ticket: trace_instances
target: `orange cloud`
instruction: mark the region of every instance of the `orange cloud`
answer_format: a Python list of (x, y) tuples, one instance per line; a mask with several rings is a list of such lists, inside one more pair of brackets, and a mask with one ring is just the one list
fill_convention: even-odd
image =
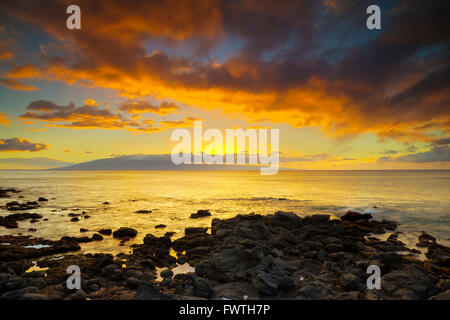
[(0, 125), (8, 125), (10, 124), (10, 120), (8, 119), (7, 119), (6, 115), (1, 112), (0, 113)]
[[(50, 0), (45, 8), (37, 4), (22, 6), (10, 3), (4, 5), (5, 11), (10, 13), (17, 19), (38, 24), (50, 35), (55, 38), (59, 46), (47, 46), (41, 53), (39, 62), (14, 67), (4, 75), (9, 80), (37, 79), (113, 89), (126, 98), (139, 100), (121, 106), (121, 110), (131, 114), (148, 112), (162, 114), (174, 112), (176, 108), (157, 108), (138, 99), (151, 95), (162, 101), (174, 101), (202, 109), (219, 109), (231, 114), (236, 114), (255, 124), (263, 120), (275, 123), (287, 123), (295, 127), (318, 126), (331, 135), (338, 137), (356, 135), (366, 131), (376, 133), (380, 139), (392, 138), (406, 142), (417, 141), (433, 141), (436, 130), (444, 138), (449, 135), (450, 112), (449, 105), (450, 70), (448, 66), (448, 22), (435, 15), (435, 8), (418, 2), (409, 2), (400, 14), (392, 10), (392, 24), (387, 32), (381, 32), (379, 37), (359, 42), (352, 48), (329, 47), (329, 40), (333, 23), (321, 23), (314, 18), (325, 9), (329, 22), (353, 20), (357, 9), (347, 1), (283, 2), (250, 1), (236, 2), (207, 1), (192, 6), (190, 1), (167, 1), (132, 3), (120, 1), (81, 1), (80, 5), (85, 11), (96, 13), (83, 15), (83, 28), (90, 32), (69, 32), (60, 26), (65, 24), (64, 3)], [(154, 132), (162, 129), (152, 124), (139, 123), (136, 119), (127, 119), (118, 114), (96, 116), (83, 110), (78, 111), (58, 119), (57, 115), (37, 115), (24, 114), (22, 118), (70, 122), (54, 125), (75, 128), (93, 127), (104, 128), (124, 128), (128, 130)], [(228, 56), (220, 63), (210, 57), (211, 52), (221, 41), (234, 36), (244, 41), (243, 48)], [(173, 50), (193, 46), (192, 55), (177, 55), (153, 48), (163, 45)], [(415, 58), (425, 51), (443, 43), (442, 52), (423, 58)], [(173, 127), (185, 124), (169, 120), (159, 125)], [(412, 39), (402, 40), (419, 33), (422, 41)], [(263, 58), (268, 53), (273, 56)]]
[(28, 151), (33, 152), (45, 150), (49, 148), (49, 145), (41, 143), (33, 143), (28, 140), (20, 138), (14, 137), (15, 138), (5, 139), (0, 139), (0, 152), (9, 152)]
[(85, 105), (88, 106), (98, 106), (98, 104), (95, 100), (91, 99), (86, 99), (85, 101)]
[(32, 85), (27, 84), (21, 81), (20, 81), (13, 79), (8, 79), (0, 78), (0, 84), (4, 85), (10, 89), (14, 90), (23, 91), (38, 91), (39, 89)]
[(151, 113), (161, 115), (166, 115), (172, 113), (176, 113), (174, 112), (178, 110), (178, 106), (172, 102), (165, 102), (167, 101), (162, 102), (158, 107), (148, 102), (144, 101), (139, 101), (137, 102), (126, 102), (122, 104), (119, 108), (119, 110), (124, 111), (131, 114), (142, 113)]

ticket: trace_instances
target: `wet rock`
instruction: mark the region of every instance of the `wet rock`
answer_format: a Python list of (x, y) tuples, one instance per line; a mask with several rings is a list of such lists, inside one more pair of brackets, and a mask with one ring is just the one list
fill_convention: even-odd
[(153, 260), (149, 259), (144, 259), (139, 261), (139, 264), (146, 267), (147, 268), (151, 268), (149, 269), (155, 270), (156, 268), (154, 263)]
[(275, 296), (278, 291), (278, 285), (277, 281), (268, 274), (264, 272), (260, 272), (253, 277), (252, 282), (253, 285), (260, 294), (268, 296)]
[(372, 215), (370, 214), (362, 214), (358, 212), (348, 210), (345, 215), (341, 217), (341, 220), (354, 222), (360, 220), (368, 220), (372, 218)]
[(96, 233), (95, 232), (92, 236), (92, 240), (95, 241), (102, 241), (103, 239), (103, 238), (100, 234)]
[(110, 235), (112, 234), (112, 230), (110, 229), (100, 229), (102, 230), (98, 230), (98, 233), (102, 235)]
[(292, 212), (277, 211), (276, 213), (275, 211), (275, 217), (280, 220), (283, 220), (288, 223), (293, 227), (297, 227), (303, 224), (303, 222), (301, 218), (294, 213)]
[(40, 289), (43, 289), (47, 284), (44, 278), (42, 277), (37, 277), (39, 278), (32, 279), (30, 283), (31, 286), (34, 286)]
[(200, 278), (196, 278), (194, 284), (194, 295), (198, 297), (207, 298), (205, 299), (210, 299), (214, 293), (214, 292), (210, 284), (206, 279)]
[(392, 269), (399, 269), (401, 268), (403, 259), (402, 256), (394, 252), (385, 252), (380, 254), (380, 259), (384, 264), (386, 266)]
[(40, 239), (34, 239), (27, 236), (0, 236), (0, 243), (5, 242), (11, 242), (11, 244), (4, 248), (0, 245), (0, 261), (14, 261), (37, 258), (49, 255), (79, 250), (80, 248), (75, 242), (69, 239), (63, 239), (55, 241)]
[(418, 237), (419, 241), (424, 242), (435, 242), (436, 240), (436, 238), (430, 235), (423, 231), (422, 230), (422, 234)]
[(124, 227), (122, 227), (117, 230), (113, 232), (113, 237), (118, 238), (123, 238), (127, 237), (131, 238), (136, 236), (138, 231), (132, 228)]
[(158, 287), (151, 283), (144, 281), (139, 287), (136, 292), (136, 293), (133, 298), (135, 300), (161, 300), (165, 298), (163, 294)]
[(312, 282), (307, 284), (303, 286), (298, 290), (298, 294), (297, 299), (311, 300), (328, 299), (329, 299), (329, 290), (327, 286), (323, 282), (319, 281), (314, 281)]
[(84, 290), (80, 289), (78, 290), (70, 296), (70, 299), (73, 300), (86, 300), (87, 296)]
[(17, 201), (13, 201), (12, 202), (8, 202), (5, 206), (6, 210), (11, 211), (26, 210), (30, 210), (35, 209), (39, 207), (39, 205), (36, 201), (32, 201), (24, 203), (20, 203)]
[(364, 282), (357, 276), (351, 273), (347, 272), (345, 272), (340, 276), (339, 280), (339, 284), (347, 291), (359, 290), (360, 289)]
[(188, 227), (190, 228), (185, 228), (185, 235), (194, 234), (199, 234), (206, 233), (208, 229), (209, 228), (195, 227)]
[(27, 281), (24, 279), (20, 277), (16, 277), (12, 279), (6, 284), (6, 290), (9, 291), (10, 291), (23, 288), (27, 286)]
[(320, 214), (315, 214), (310, 217), (312, 223), (315, 224), (320, 224), (327, 223), (330, 219), (330, 215)]
[(192, 213), (190, 217), (193, 218), (198, 218), (211, 216), (211, 214), (209, 210), (198, 210), (197, 213)]
[(114, 261), (112, 255), (106, 254), (101, 254), (97, 256), (95, 261), (93, 265), (91, 266), (95, 269), (101, 269), (114, 263)]
[(30, 287), (27, 287), (15, 290), (9, 291), (1, 295), (1, 300), (22, 300), (25, 294), (29, 294), (30, 293), (35, 294), (39, 294), (40, 290), (36, 287), (28, 286)]
[(150, 210), (138, 210), (136, 211), (135, 212), (135, 213), (142, 214), (148, 214), (153, 212)]
[(37, 223), (38, 219), (42, 219), (42, 215), (35, 213), (18, 213), (14, 214), (11, 214), (4, 217), (0, 217), (0, 226), (3, 226), (7, 228), (17, 228), (18, 226), (18, 221), (30, 220)]
[(160, 276), (163, 278), (172, 278), (173, 274), (174, 273), (170, 270), (168, 269), (164, 269), (166, 270), (161, 271)]
[(422, 234), (418, 237), (419, 241), (416, 245), (419, 247), (428, 247), (436, 243), (436, 238), (430, 235), (423, 231), (422, 230)]
[(382, 289), (391, 296), (397, 296), (397, 298), (401, 298), (400, 293), (404, 295), (407, 291), (396, 291), (400, 289), (408, 289), (415, 297), (411, 296), (408, 298), (421, 299), (425, 299), (433, 295), (437, 294), (438, 291), (436, 285), (435, 287), (436, 280), (428, 277), (424, 271), (410, 266), (403, 270), (394, 270), (381, 277)]
[(433, 243), (428, 246), (428, 250), (426, 254), (426, 257), (431, 260), (437, 265), (441, 267), (448, 268), (450, 268), (450, 248), (440, 245), (436, 243)]
[(446, 291), (440, 293), (436, 295), (429, 298), (429, 300), (450, 300), (450, 290), (446, 290)]
[(0, 198), (6, 198), (10, 197), (10, 193), (19, 193), (20, 191), (16, 189), (12, 188), (10, 188), (4, 189), (0, 188)]
[(48, 297), (42, 294), (36, 293), (25, 293), (22, 297), (21, 301), (22, 300), (32, 301), (41, 300), (49, 300)]
[(136, 289), (137, 288), (141, 285), (142, 281), (138, 279), (131, 277), (127, 279), (127, 286), (132, 289)]
[(86, 236), (82, 237), (77, 237), (65, 236), (61, 238), (62, 241), (78, 243), (86, 243), (94, 241), (90, 238)]

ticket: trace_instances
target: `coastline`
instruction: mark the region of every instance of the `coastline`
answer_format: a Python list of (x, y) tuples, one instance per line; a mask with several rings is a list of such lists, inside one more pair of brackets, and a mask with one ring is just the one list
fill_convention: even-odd
[[(213, 219), (210, 228), (186, 227), (184, 236), (173, 241), (171, 231), (160, 237), (148, 233), (141, 244), (132, 244), (130, 252), (116, 255), (106, 254), (79, 254), (80, 243), (102, 241), (106, 237), (119, 238), (124, 245), (140, 231), (125, 227), (115, 230), (100, 230), (91, 237), (64, 237), (56, 241), (24, 236), (0, 236), (0, 300), (51, 300), (74, 299), (78, 300), (177, 299), (296, 299), (377, 300), (404, 299), (413, 300), (436, 299), (450, 299), (450, 248), (438, 244), (433, 236), (424, 233), (418, 237), (418, 245), (426, 249), (426, 261), (418, 259), (419, 250), (409, 248), (398, 239), (397, 224), (389, 220), (375, 221), (370, 214), (349, 212), (340, 219), (332, 219), (327, 215), (313, 215), (302, 218), (291, 212), (279, 211), (272, 215), (246, 214), (227, 219)], [(67, 290), (67, 268), (72, 264), (81, 268), (81, 290)], [(367, 268), (371, 265), (379, 266), (381, 273), (381, 289), (368, 289), (366, 283), (368, 277)], [(19, 210), (34, 207), (36, 203), (19, 204), (15, 202), (9, 208), (16, 206)], [(200, 219), (211, 214), (206, 210), (199, 210), (192, 218)], [(23, 213), (14, 215), (14, 219), (40, 219)], [(380, 240), (377, 235), (392, 232), (386, 240)]]

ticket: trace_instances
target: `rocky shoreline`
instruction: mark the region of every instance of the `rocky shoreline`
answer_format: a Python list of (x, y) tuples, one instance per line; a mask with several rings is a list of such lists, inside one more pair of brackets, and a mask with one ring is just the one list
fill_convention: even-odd
[[(80, 248), (79, 243), (101, 241), (106, 237), (120, 238), (123, 244), (138, 234), (139, 230), (123, 227), (116, 230), (101, 229), (91, 237), (64, 237), (56, 241), (26, 236), (0, 236), (0, 300), (51, 300), (72, 299), (76, 300), (157, 299), (335, 299), (339, 300), (450, 299), (450, 248), (438, 244), (435, 238), (425, 232), (419, 236), (417, 246), (426, 249), (426, 260), (419, 259), (420, 250), (409, 248), (399, 240), (395, 221), (374, 221), (371, 215), (350, 211), (340, 219), (333, 219), (327, 215), (313, 215), (302, 218), (291, 212), (279, 212), (272, 215), (247, 214), (228, 219), (213, 219), (210, 228), (186, 227), (184, 237), (172, 240), (170, 231), (160, 238), (148, 233), (141, 244), (132, 244), (130, 254), (75, 254)], [(68, 290), (66, 283), (68, 276), (67, 267), (75, 264), (81, 268), (81, 289)], [(368, 276), (367, 269), (372, 264), (381, 269), (381, 289), (368, 289), (366, 283)], [(1, 218), (0, 225), (7, 228), (22, 220), (43, 218), (32, 214), (22, 213)], [(211, 215), (208, 210), (200, 210), (191, 218), (200, 218)], [(379, 235), (390, 231), (386, 240), (380, 240)], [(14, 203), (5, 207), (15, 209), (22, 204)]]

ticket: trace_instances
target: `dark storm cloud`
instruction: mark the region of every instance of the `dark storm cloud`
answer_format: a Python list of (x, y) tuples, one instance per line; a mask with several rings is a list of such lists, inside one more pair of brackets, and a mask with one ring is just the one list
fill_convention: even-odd
[(28, 151), (33, 152), (45, 150), (49, 148), (49, 145), (42, 143), (35, 143), (31, 142), (28, 140), (20, 138), (14, 137), (15, 138), (5, 139), (0, 139), (0, 152), (5, 152)]
[[(188, 104), (207, 104), (232, 112), (250, 113), (256, 119), (268, 117), (297, 126), (319, 126), (334, 134), (357, 134), (363, 132), (374, 132), (382, 138), (393, 138), (405, 141), (432, 141), (426, 133), (430, 130), (441, 130), (445, 135), (449, 134), (450, 113), (448, 92), (450, 88), (450, 25), (448, 1), (337, 1), (333, 0), (299, 1), (236, 0), (196, 2), (188, 1), (78, 1), (82, 11), (82, 30), (73, 32), (65, 29), (65, 3), (54, 0), (36, 2), (18, 1), (1, 4), (1, 9), (19, 21), (34, 22), (59, 41), (60, 48), (49, 46), (41, 51), (40, 58), (25, 74), (19, 65), (6, 71), (5, 76), (11, 80), (35, 79), (60, 80), (70, 84), (79, 83), (111, 88), (133, 98), (158, 93), (173, 100)], [(366, 9), (369, 4), (380, 4), (382, 11), (382, 31), (368, 31), (365, 25)], [(219, 64), (211, 58), (216, 50), (232, 40), (240, 40), (244, 44), (227, 55)], [(174, 49), (191, 45), (193, 49), (188, 54), (171, 54), (162, 50), (146, 51), (149, 43), (157, 47), (161, 44)], [(77, 109), (81, 113), (94, 111)], [(55, 112), (73, 112), (66, 109)]]
[(441, 147), (433, 147), (431, 150), (403, 156), (396, 158), (395, 161), (402, 162), (446, 162), (450, 161), (450, 146), (443, 146)]

